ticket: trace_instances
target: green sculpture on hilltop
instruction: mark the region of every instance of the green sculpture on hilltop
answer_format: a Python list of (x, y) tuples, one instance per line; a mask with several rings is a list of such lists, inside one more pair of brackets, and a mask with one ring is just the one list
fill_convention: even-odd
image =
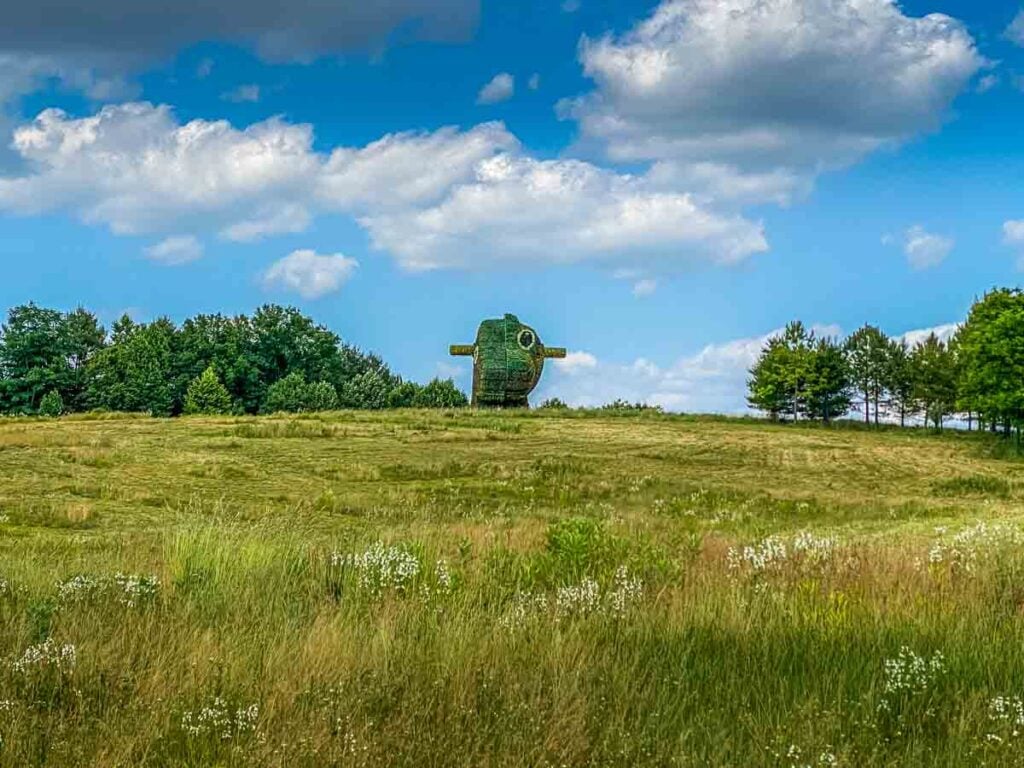
[(566, 349), (546, 347), (532, 328), (522, 324), (515, 315), (506, 314), (504, 318), (485, 320), (480, 324), (475, 343), (471, 345), (452, 345), (449, 353), (454, 356), (472, 356), (474, 361), (472, 405), (485, 407), (528, 407), (528, 397), (540, 380), (546, 358), (566, 358)]

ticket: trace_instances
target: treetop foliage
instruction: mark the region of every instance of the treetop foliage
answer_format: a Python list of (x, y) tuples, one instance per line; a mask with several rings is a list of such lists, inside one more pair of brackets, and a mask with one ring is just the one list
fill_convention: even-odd
[(974, 303), (967, 319), (947, 343), (933, 334), (911, 347), (904, 339), (890, 339), (878, 328), (867, 324), (853, 333), (841, 344), (833, 340), (817, 339), (798, 322), (790, 323), (782, 333), (768, 340), (750, 374), (747, 397), (750, 405), (776, 419), (812, 418), (828, 421), (856, 409), (868, 423), (897, 417), (902, 426), (910, 416), (919, 416), (940, 430), (948, 417), (958, 413), (972, 426), (975, 422), (1008, 435), (1024, 426), (1024, 292), (1018, 289), (996, 289)]
[(167, 416), (185, 413), (246, 413), (410, 406), (417, 407), (460, 407), (468, 402), (451, 381), (434, 380), (425, 386), (403, 381), (375, 354), (363, 352), (294, 308), (268, 304), (248, 315), (199, 314), (177, 326), (166, 317), (139, 324), (126, 315), (113, 322), (108, 334), (94, 314), (80, 308), (68, 313), (29, 304), (10, 309), (6, 322), (0, 328), (0, 413), (40, 413), (45, 405), (51, 412), (59, 400), (61, 412), (100, 409)]

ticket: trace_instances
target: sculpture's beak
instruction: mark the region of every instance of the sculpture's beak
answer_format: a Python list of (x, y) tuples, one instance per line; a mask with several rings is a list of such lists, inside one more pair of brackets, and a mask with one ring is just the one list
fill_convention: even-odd
[(450, 356), (469, 356), (471, 357), (475, 355), (475, 345), (450, 345)]
[(544, 357), (551, 359), (562, 359), (566, 358), (567, 354), (566, 348), (558, 347), (545, 347), (544, 352)]

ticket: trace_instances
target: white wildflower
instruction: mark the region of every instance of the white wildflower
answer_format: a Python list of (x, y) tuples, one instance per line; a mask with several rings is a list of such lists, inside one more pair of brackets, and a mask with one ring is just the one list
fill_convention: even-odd
[(546, 595), (531, 593), (517, 593), (513, 598), (508, 609), (499, 620), (499, 625), (508, 630), (521, 628), (532, 619), (543, 614), (548, 611), (548, 601)]
[(788, 541), (778, 536), (770, 536), (755, 544), (739, 548), (733, 547), (728, 550), (726, 558), (728, 569), (734, 572), (745, 571), (755, 575), (781, 570), (786, 563), (795, 561), (813, 565), (821, 565), (831, 560), (839, 546), (839, 540), (832, 536), (819, 536), (803, 530)]
[(642, 595), (643, 589), (643, 582), (638, 577), (631, 575), (627, 567), (623, 565), (617, 568), (613, 581), (613, 587), (606, 596), (606, 601), (609, 611), (613, 614), (619, 616), (624, 614), (630, 605), (638, 601)]
[(103, 589), (100, 579), (85, 575), (77, 575), (57, 584), (58, 598), (62, 603), (71, 603), (82, 602), (92, 598)]
[(1007, 697), (999, 696), (992, 699), (989, 703), (989, 720), (1005, 723), (1014, 726), (1024, 726), (1024, 701), (1019, 697)]
[(11, 666), (14, 671), (23, 674), (28, 674), (36, 670), (53, 669), (62, 674), (70, 674), (74, 670), (77, 659), (75, 646), (71, 644), (58, 645), (51, 637), (42, 643), (28, 647), (23, 653), (21, 657), (12, 662)]
[(541, 593), (517, 593), (500, 622), (503, 627), (510, 629), (520, 627), (533, 618), (553, 611), (555, 620), (565, 620), (599, 614), (617, 618), (623, 616), (631, 606), (641, 598), (643, 593), (643, 581), (632, 574), (626, 566), (619, 566), (616, 570), (610, 587), (604, 590), (596, 580), (586, 577), (578, 583), (557, 588), (552, 599)]
[(100, 577), (88, 575), (78, 575), (57, 584), (59, 602), (66, 604), (80, 603), (100, 599), (111, 594), (116, 602), (131, 609), (156, 598), (160, 583), (158, 578), (154, 575), (124, 574), (119, 572), (112, 577)]
[[(934, 542), (929, 549), (928, 562), (932, 565), (947, 563), (954, 569), (971, 574), (979, 563), (1007, 550), (1024, 546), (1024, 531), (1015, 525), (981, 522), (973, 526), (960, 530), (947, 541), (940, 539)], [(945, 533), (945, 529), (936, 528), (936, 533), (941, 536)]]
[(601, 602), (601, 590), (597, 582), (589, 578), (584, 578), (579, 584), (561, 587), (556, 591), (555, 600), (555, 608), (556, 614), (559, 618), (571, 616), (584, 616), (597, 610)]
[(157, 577), (153, 575), (138, 575), (117, 573), (114, 578), (118, 593), (118, 600), (121, 604), (131, 608), (147, 601), (153, 600), (157, 595), (160, 583)]
[(903, 645), (897, 657), (884, 660), (884, 675), (883, 698), (878, 708), (889, 711), (895, 699), (920, 695), (933, 688), (938, 678), (945, 670), (945, 660), (941, 652), (936, 652), (929, 659), (919, 655)]
[(216, 697), (208, 704), (195, 711), (188, 711), (183, 714), (181, 724), (182, 730), (188, 735), (194, 737), (213, 736), (225, 742), (252, 733), (256, 730), (259, 713), (259, 704), (253, 704), (247, 707), (232, 707), (221, 697)]
[(419, 576), (421, 569), (420, 560), (412, 553), (403, 548), (394, 546), (387, 547), (379, 541), (369, 549), (361, 553), (340, 554), (336, 552), (331, 555), (330, 561), (333, 566), (355, 572), (360, 588), (367, 590), (375, 595), (390, 589), (401, 591), (405, 589)]

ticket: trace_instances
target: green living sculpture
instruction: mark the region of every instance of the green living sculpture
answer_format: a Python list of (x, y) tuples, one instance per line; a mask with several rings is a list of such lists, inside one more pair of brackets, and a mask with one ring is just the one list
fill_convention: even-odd
[(507, 314), (503, 318), (484, 320), (479, 327), (475, 343), (471, 345), (452, 345), (449, 353), (454, 356), (470, 356), (474, 357), (472, 405), (485, 407), (528, 407), (528, 397), (540, 380), (546, 358), (566, 358), (566, 348), (546, 347), (532, 328), (522, 324), (515, 315)]

